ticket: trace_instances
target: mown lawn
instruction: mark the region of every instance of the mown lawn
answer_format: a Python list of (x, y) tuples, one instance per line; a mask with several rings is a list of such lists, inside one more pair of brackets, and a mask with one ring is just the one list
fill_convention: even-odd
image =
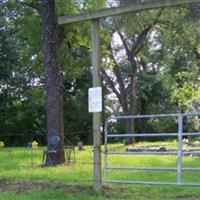
[[(92, 167), (92, 162), (93, 151), (91, 146), (86, 146), (84, 151), (76, 151), (76, 162), (55, 167), (41, 167), (43, 147), (32, 151), (25, 148), (10, 148), (0, 149), (0, 200), (39, 200), (54, 199), (58, 200), (75, 199), (81, 199), (85, 200), (96, 199), (121, 199), (150, 200), (200, 200), (200, 187), (157, 186), (127, 185), (104, 185), (102, 192), (96, 193), (92, 191), (92, 178), (93, 174)], [(109, 166), (143, 166), (172, 167), (176, 167), (176, 156), (146, 156), (142, 155), (136, 156), (125, 156), (113, 155), (108, 157), (108, 162)], [(109, 171), (108, 178), (112, 180), (150, 181), (161, 181), (176, 182), (176, 171), (172, 172), (153, 171), (116, 171)], [(187, 156), (183, 158), (183, 167), (200, 167), (200, 157), (195, 157)], [(183, 172), (183, 180), (186, 182), (200, 182), (200, 172)], [(126, 148), (121, 144), (116, 145), (110, 145), (109, 148), (123, 150)], [(176, 143), (172, 142), (169, 142), (167, 143), (156, 143), (174, 148)], [(156, 145), (153, 143), (141, 143), (137, 145)]]

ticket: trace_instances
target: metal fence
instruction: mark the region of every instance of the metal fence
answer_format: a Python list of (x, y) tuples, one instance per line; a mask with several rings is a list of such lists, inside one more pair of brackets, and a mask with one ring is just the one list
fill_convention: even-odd
[[(16, 151), (22, 150), (27, 155), (29, 159), (26, 160), (27, 167), (28, 166), (42, 165), (41, 166), (45, 165), (45, 153), (47, 150), (47, 135), (45, 134), (13, 134), (9, 133), (11, 134), (0, 134), (0, 168), (1, 166), (1, 161), (3, 153), (9, 155), (13, 154), (14, 155)], [(67, 163), (74, 162), (75, 162), (75, 144), (73, 144), (65, 135), (64, 138), (64, 146), (66, 161)], [(4, 159), (10, 159), (6, 157), (5, 157)]]
[[(2, 133), (0, 136), (0, 192), (1, 190), (1, 186), (5, 188), (8, 180), (8, 183), (13, 182), (17, 185), (21, 183), (27, 183), (34, 186), (35, 183), (38, 182), (45, 183), (50, 181), (59, 183), (57, 182), (76, 184), (91, 184), (93, 180), (92, 179), (92, 171), (93, 161), (92, 157), (93, 153), (93, 149), (92, 146), (84, 146), (83, 150), (79, 150), (77, 143), (73, 142), (66, 133), (65, 135), (64, 150), (65, 154), (66, 162), (58, 166), (46, 166), (47, 144), (48, 143), (46, 134), (21, 134), (17, 133), (15, 134), (11, 134)], [(77, 132), (76, 131), (77, 135), (85, 132)], [(5, 145), (1, 147), (1, 141)]]
[[(110, 117), (106, 120), (105, 127), (105, 155), (104, 160), (105, 158), (104, 173), (105, 177), (104, 178), (105, 183), (131, 184), (156, 185), (167, 185), (190, 186), (200, 186), (200, 182), (193, 182), (187, 183), (182, 180), (182, 172), (185, 171), (192, 172), (190, 171), (196, 172), (200, 171), (200, 167), (182, 167), (182, 156), (189, 154), (189, 152), (183, 149), (183, 137), (200, 136), (200, 131), (198, 128), (197, 132), (183, 132), (184, 125), (183, 124), (183, 117), (194, 117), (196, 116), (199, 121), (200, 113), (188, 113), (184, 114), (180, 114), (169, 114), (151, 115), (129, 116), (116, 116)], [(177, 119), (178, 129), (176, 133), (149, 133), (131, 134), (129, 133), (117, 134), (108, 131), (108, 124), (114, 121), (136, 119), (142, 119), (147, 118), (145, 119), (160, 118), (167, 118), (172, 117)], [(133, 152), (114, 150), (108, 150), (108, 145), (109, 139), (114, 138), (142, 137), (144, 138), (155, 137), (177, 137), (177, 150), (172, 150), (160, 152), (145, 151), (145, 152)], [(108, 157), (113, 155), (129, 156), (132, 155), (177, 155), (177, 167), (150, 167), (144, 166), (146, 167), (116, 166), (110, 166), (108, 161)], [(155, 171), (159, 172), (162, 171), (176, 171), (176, 182), (156, 181), (147, 181), (139, 180), (141, 181), (121, 180), (112, 180), (108, 178), (108, 173), (113, 170), (118, 170), (128, 171), (132, 170)], [(192, 151), (192, 155), (200, 155), (200, 150), (196, 150)]]

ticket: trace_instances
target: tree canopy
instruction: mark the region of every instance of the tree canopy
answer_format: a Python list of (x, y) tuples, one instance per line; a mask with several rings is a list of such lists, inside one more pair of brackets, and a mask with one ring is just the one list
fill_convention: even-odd
[[(126, 114), (124, 115), (188, 112), (199, 112), (200, 86), (200, 27), (200, 21), (199, 4), (194, 5), (152, 10), (127, 14), (122, 16), (112, 17), (102, 20), (101, 34), (102, 68), (102, 80), (104, 87), (104, 116)], [(44, 74), (42, 44), (41, 36), (42, 28), (41, 1), (28, 0), (24, 1), (13, 1), (3, 0), (1, 8), (1, 29), (0, 36), (1, 40), (0, 87), (0, 134), (28, 134), (47, 133), (46, 122), (45, 78)], [(87, 90), (91, 85), (91, 64), (90, 60), (91, 48), (91, 29), (89, 21), (57, 27), (56, 33), (58, 40), (58, 61), (60, 77), (59, 86), (63, 91), (64, 121), (64, 131), (71, 141), (76, 142), (80, 139), (87, 143), (91, 142), (91, 116), (87, 110)], [(72, 14), (103, 7), (127, 4), (131, 2), (122, 0), (108, 1), (91, 0), (83, 1), (59, 0), (56, 3), (56, 16), (61, 15)], [(126, 125), (129, 130), (138, 132), (141, 128), (143, 132), (156, 128), (160, 128), (142, 120), (131, 127), (131, 122)], [(173, 128), (170, 122), (161, 127), (168, 129)]]

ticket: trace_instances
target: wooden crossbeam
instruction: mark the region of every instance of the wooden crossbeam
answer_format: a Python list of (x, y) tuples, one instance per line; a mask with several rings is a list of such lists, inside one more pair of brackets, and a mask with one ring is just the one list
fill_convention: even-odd
[(89, 20), (97, 19), (106, 17), (111, 16), (123, 14), (131, 12), (133, 12), (145, 10), (158, 8), (169, 7), (187, 4), (196, 3), (200, 3), (200, 0), (153, 0), (155, 1), (151, 1), (142, 3), (132, 4), (127, 6), (121, 7), (117, 7), (100, 9), (92, 11), (86, 13), (71, 15), (66, 16), (62, 16), (58, 18), (58, 24), (62, 25), (72, 23), (84, 21)]

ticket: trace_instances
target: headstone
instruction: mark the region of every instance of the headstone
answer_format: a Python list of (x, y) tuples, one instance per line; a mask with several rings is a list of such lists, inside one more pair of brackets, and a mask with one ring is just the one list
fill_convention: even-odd
[(84, 150), (84, 146), (82, 141), (80, 141), (77, 143), (78, 149), (79, 150)]

